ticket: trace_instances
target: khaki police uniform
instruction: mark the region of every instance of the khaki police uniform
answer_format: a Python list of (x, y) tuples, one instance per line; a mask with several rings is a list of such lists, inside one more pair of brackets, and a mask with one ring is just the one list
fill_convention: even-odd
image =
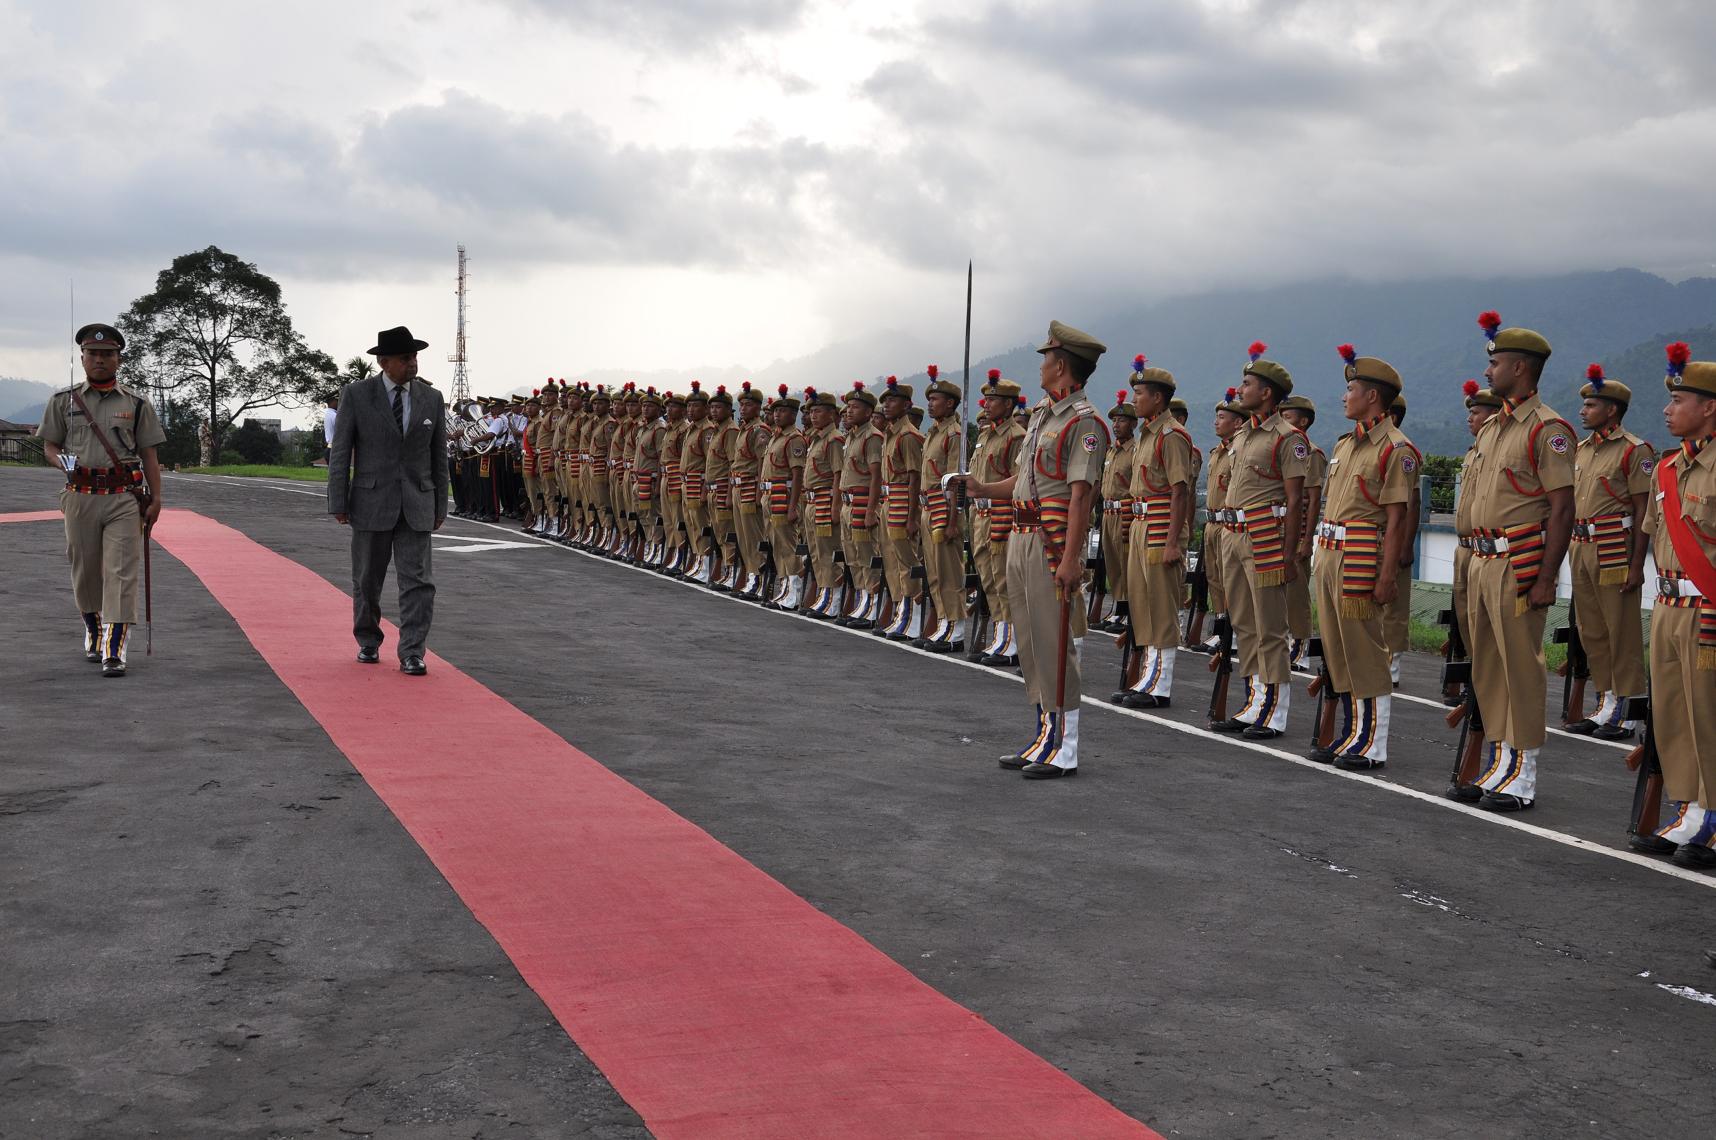
[[(1184, 528), (1176, 535), (1170, 533), (1174, 488), (1183, 486), (1189, 514), (1194, 508), (1195, 481), (1190, 434), (1165, 410), (1139, 426), (1131, 457), (1125, 498), (1131, 501), (1126, 573), (1132, 644), (1144, 650), (1140, 673), (1130, 692), (1148, 696), (1163, 704), (1171, 697), (1175, 661), (1180, 638), (1179, 615), (1185, 592)], [(1157, 369), (1148, 369), (1133, 382), (1159, 381), (1158, 372), (1171, 386), (1173, 377)], [(1182, 550), (1182, 558), (1170, 563), (1163, 558), (1171, 539)]]
[[(1575, 522), (1569, 550), (1578, 633), (1589, 664), (1590, 680), (1598, 691), (1598, 707), (1589, 719), (1596, 730), (1624, 731), (1634, 727), (1625, 716), (1628, 698), (1646, 693), (1640, 587), (1622, 591), (1629, 568), (1634, 529), (1643, 521), (1634, 517), (1633, 496), (1650, 494), (1657, 453), (1652, 446), (1617, 424), (1578, 443), (1575, 460)], [(1621, 384), (1605, 382), (1602, 399), (1625, 391)]]
[[(165, 442), (165, 433), (149, 399), (117, 382), (104, 391), (84, 381), (49, 398), (36, 434), (76, 459), (60, 497), (75, 604), (85, 620), (85, 652), (99, 654), (94, 660), (124, 659), (127, 628), (138, 621), (137, 595), (142, 562), (143, 526), (140, 501), (127, 488), (143, 486), (142, 453)], [(99, 428), (121, 459), (117, 469), (91, 426)], [(89, 411), (87, 418), (71, 398), (75, 390)]]
[[(1128, 545), (1131, 526), (1133, 501), (1131, 489), (1135, 436), (1122, 441), (1117, 438), (1111, 443), (1105, 456), (1103, 482), (1101, 489), (1099, 540), (1104, 572), (1104, 586), (1113, 602), (1116, 618), (1121, 613), (1121, 603), (1129, 602), (1128, 583)], [(1130, 405), (1123, 403), (1109, 412), (1110, 422), (1129, 416), (1136, 426), (1137, 418)]]
[[(857, 593), (849, 619), (857, 628), (868, 628), (879, 619), (882, 582), (880, 569), (876, 564), (880, 554), (878, 534), (883, 503), (872, 501), (874, 473), (880, 470), (884, 439), (881, 428), (873, 417), (851, 430), (845, 440), (840, 481), (842, 532), (842, 551)], [(875, 396), (856, 388), (846, 401), (860, 400), (875, 408)]]
[[(734, 556), (733, 547), (736, 540), (736, 518), (734, 488), (731, 473), (731, 456), (739, 434), (738, 424), (729, 418), (713, 428), (706, 450), (705, 479), (713, 537), (713, 553), (721, 559), (722, 567), (721, 584), (728, 589), (741, 585), (742, 563)], [(720, 402), (731, 408), (731, 398), (722, 390), (711, 398), (711, 405)]]
[[(1287, 611), (1291, 659), (1296, 663), (1303, 654), (1303, 647), (1314, 631), (1311, 606), (1312, 560), (1308, 557), (1300, 558), (1295, 550), (1293, 554), (1297, 570), (1296, 578), (1286, 586)], [(1314, 490), (1320, 497), (1324, 489), (1329, 461), (1325, 452), (1307, 437), (1309, 453), (1307, 458), (1300, 531), (1301, 541), (1307, 539), (1314, 531), (1318, 518), (1312, 509), (1311, 500)]]
[[(921, 608), (917, 604), (918, 588), (913, 584), (914, 574), (922, 564), (917, 540), (911, 534), (909, 524), (917, 510), (916, 481), (921, 471), (924, 435), (912, 424), (908, 415), (903, 415), (884, 429), (882, 456), (884, 535), (880, 543), (887, 587), (893, 602), (893, 620), (887, 629), (893, 636), (917, 636), (922, 616)], [(890, 386), (884, 397), (897, 392), (911, 398), (911, 390), (903, 386)]]
[(954, 505), (954, 498), (943, 493), (942, 476), (959, 473), (964, 445), (958, 405), (951, 414), (934, 422), (923, 443), (920, 470), (920, 508), (919, 533), (926, 576), (927, 593), (935, 608), (937, 627), (925, 636), (939, 645), (961, 647), (965, 638), (966, 602), (962, 520)]
[[(801, 522), (811, 557), (811, 567), (817, 589), (811, 611), (818, 616), (833, 617), (840, 615), (840, 574), (833, 556), (840, 547), (840, 526), (839, 481), (842, 471), (845, 440), (833, 423), (812, 432), (807, 441), (803, 473), (806, 513)], [(822, 394), (813, 398), (817, 402), (833, 408), (833, 395)]]
[(1218, 441), (1209, 454), (1205, 497), (1206, 519), (1202, 537), (1201, 564), (1205, 573), (1209, 596), (1209, 610), (1214, 615), (1227, 615), (1227, 597), (1225, 584), (1224, 551), (1225, 529), (1215, 522), (1216, 514), (1227, 507), (1227, 486), (1231, 479), (1232, 450), (1229, 441)]
[[(777, 574), (783, 585), (777, 599), (784, 608), (796, 608), (801, 594), (805, 569), (804, 559), (796, 552), (803, 543), (802, 518), (795, 509), (803, 483), (808, 444), (804, 433), (795, 425), (777, 431), (766, 448), (761, 468), (762, 494), (768, 513), (768, 533)], [(783, 397), (782, 401), (798, 414), (799, 400)]]
[[(973, 500), (972, 543), (974, 561), (995, 628), (986, 650), (988, 656), (1004, 660), (984, 662), (992, 664), (1009, 663), (1018, 656), (1006, 572), (1008, 542), (1013, 530), (1012, 499), (994, 500), (979, 498)], [(983, 484), (996, 484), (1014, 476), (1026, 432), (1018, 417), (1010, 415), (1000, 422), (983, 427), (970, 465), (973, 476)], [(1001, 379), (984, 388), (984, 395), (1018, 395), (1018, 385)]]
[[(771, 436), (770, 428), (758, 419), (737, 426), (729, 437), (729, 461), (733, 495), (733, 558), (744, 568), (746, 579), (743, 585), (744, 593), (754, 593), (760, 586), (763, 558), (760, 547), (765, 531), (764, 505), (761, 499), (761, 464)], [(761, 393), (747, 388), (745, 393), (754, 393), (755, 402), (761, 402)], [(741, 403), (747, 397), (742, 392)]]

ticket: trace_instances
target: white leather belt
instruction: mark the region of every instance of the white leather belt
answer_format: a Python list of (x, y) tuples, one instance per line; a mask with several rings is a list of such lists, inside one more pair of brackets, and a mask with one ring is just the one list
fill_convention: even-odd
[(1658, 593), (1660, 597), (1671, 598), (1704, 597), (1703, 593), (1696, 584), (1689, 579), (1658, 576)]

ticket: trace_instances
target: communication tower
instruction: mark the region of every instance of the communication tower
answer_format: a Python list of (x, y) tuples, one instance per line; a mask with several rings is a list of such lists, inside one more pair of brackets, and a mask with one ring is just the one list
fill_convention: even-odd
[(467, 286), (468, 282), (466, 247), (460, 243), (457, 247), (457, 326), (455, 350), (447, 359), (454, 364), (452, 399), (456, 406), (461, 405), (470, 398), (470, 389), (467, 371), (466, 331)]

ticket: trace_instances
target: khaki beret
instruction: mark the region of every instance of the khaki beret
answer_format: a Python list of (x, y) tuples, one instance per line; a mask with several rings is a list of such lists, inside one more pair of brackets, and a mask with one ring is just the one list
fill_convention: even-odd
[(925, 412), (923, 408), (915, 406), (908, 408), (906, 413), (911, 420), (914, 426), (921, 426)]
[(687, 404), (694, 402), (702, 403), (708, 401), (709, 395), (702, 390), (700, 381), (691, 381), (691, 390), (685, 398)]
[(1215, 410), (1219, 412), (1225, 411), (1240, 416), (1248, 416), (1249, 412), (1238, 401), (1237, 394), (1237, 388), (1231, 387), (1226, 390), (1225, 397), (1215, 405)]
[(1407, 409), (1407, 402), (1403, 393), (1397, 393), (1390, 405), (1390, 412), (1396, 411), (1404, 413)]
[(1588, 366), (1586, 373), (1588, 382), (1580, 389), (1580, 398), (1585, 399), (1595, 398), (1609, 400), (1625, 408), (1629, 406), (1632, 394), (1630, 388), (1624, 384), (1607, 379), (1601, 364), (1593, 363)]
[(1486, 335), (1486, 351), (1492, 355), (1499, 352), (1513, 352), (1532, 356), (1546, 361), (1551, 354), (1551, 347), (1547, 339), (1533, 330), (1514, 327), (1502, 328), (1500, 314), (1492, 310), (1480, 314), (1478, 320)]
[(872, 408), (876, 407), (879, 401), (874, 393), (868, 391), (862, 381), (856, 381), (849, 392), (844, 395), (843, 400), (848, 403), (855, 402), (862, 402)]
[(1189, 407), (1187, 403), (1184, 399), (1177, 397), (1173, 397), (1169, 403), (1170, 412), (1189, 414)]
[(1176, 381), (1172, 373), (1164, 369), (1149, 367), (1133, 372), (1129, 382), (1133, 385), (1151, 384), (1163, 387), (1170, 393), (1174, 392), (1177, 387)]
[(1242, 375), (1255, 375), (1275, 386), (1284, 396), (1291, 394), (1293, 383), (1290, 372), (1280, 364), (1263, 358), (1263, 353), (1267, 351), (1267, 345), (1260, 341), (1256, 341), (1248, 348), (1248, 362), (1242, 371)]
[(720, 403), (730, 408), (734, 405), (734, 400), (732, 395), (724, 385), (720, 385), (715, 393), (708, 397), (709, 403)]
[(1379, 358), (1358, 355), (1351, 344), (1342, 344), (1337, 349), (1345, 363), (1343, 377), (1347, 380), (1361, 379), (1390, 388), (1398, 395), (1403, 389), (1403, 381), (1397, 370), (1387, 362)]
[(926, 372), (929, 382), (926, 386), (925, 395), (938, 394), (950, 397), (957, 401), (963, 396), (962, 389), (949, 381), (940, 378), (938, 366), (932, 364), (927, 367)]
[(1022, 388), (1018, 383), (1002, 378), (1000, 369), (990, 369), (987, 378), (987, 382), (981, 390), (981, 394), (986, 398), (994, 397), (1009, 399), (1015, 399), (1022, 394)]
[(1316, 408), (1314, 402), (1309, 398), (1302, 395), (1295, 395), (1282, 400), (1277, 406), (1277, 411), (1298, 411), (1309, 415), (1314, 422), (1316, 415)]
[(800, 399), (791, 395), (787, 385), (781, 384), (777, 390), (777, 396), (769, 402), (771, 409), (784, 406), (796, 413), (800, 409), (801, 403)]
[(838, 409), (838, 403), (832, 392), (820, 392), (812, 388), (807, 388), (805, 392), (804, 403), (805, 408), (818, 407), (825, 407), (831, 409)]
[(744, 382), (736, 397), (740, 401), (749, 400), (761, 404), (766, 400), (761, 390), (751, 386), (749, 382)]
[(1128, 391), (1123, 390), (1116, 393), (1116, 404), (1108, 414), (1111, 419), (1124, 416), (1136, 419), (1137, 413), (1131, 401)]
[(880, 398), (884, 399), (895, 396), (902, 397), (909, 402), (914, 399), (914, 390), (912, 386), (899, 383), (896, 377), (888, 376), (885, 388), (881, 393)]
[(1684, 342), (1676, 342), (1666, 347), (1669, 363), (1664, 385), (1671, 391), (1690, 390), (1709, 396), (1716, 396), (1716, 363), (1690, 360), (1690, 347)]
[(1463, 389), (1465, 397), (1465, 405), (1468, 410), (1477, 407), (1487, 407), (1499, 409), (1503, 407), (1503, 399), (1490, 389), (1482, 387), (1476, 379), (1470, 379), (1464, 382)]
[(81, 347), (87, 342), (93, 347), (111, 347), (122, 351), (126, 343), (118, 330), (111, 325), (103, 323), (92, 323), (79, 328), (74, 335), (74, 343)]
[(1089, 334), (1053, 319), (1049, 324), (1048, 339), (1037, 350), (1038, 354), (1059, 348), (1094, 364), (1108, 350), (1105, 345)]
[(683, 407), (688, 403), (688, 397), (680, 395), (672, 391), (668, 391), (664, 397), (666, 404), (671, 405), (676, 404)]

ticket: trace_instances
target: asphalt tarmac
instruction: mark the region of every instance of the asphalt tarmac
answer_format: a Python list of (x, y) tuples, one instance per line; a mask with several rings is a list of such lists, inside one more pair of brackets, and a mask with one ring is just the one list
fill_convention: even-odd
[[(437, 540), (434, 651), (856, 932), (923, 980), (1163, 1135), (1237, 1138), (1622, 1136), (1668, 1121), (1716, 1076), (1708, 1042), (1716, 1023), (1712, 878), (1620, 857), (1632, 784), (1619, 748), (1556, 735), (1545, 750), (1538, 808), (1504, 824), (1437, 800), (1454, 758), (1428, 658), (1412, 662), (1395, 718), (1387, 775), (1352, 777), (1162, 722), (1200, 726), (1209, 677), (1182, 656), (1174, 709), (1153, 717), (1085, 705), (1081, 778), (1030, 784), (994, 765), (1032, 726), (1018, 680), (749, 605), (489, 526), (453, 519)], [(0, 524), (0, 597), (14, 648), (0, 660), (0, 961), (0, 1137), (213, 1136), (643, 1136), (649, 1133), (551, 1016), (415, 844), (192, 575), (157, 549), (155, 656), (133, 643), (129, 678), (105, 682), (81, 659), (58, 525)], [(320, 486), (170, 476), (167, 503), (209, 515), (349, 590), (346, 534), (324, 514)], [(0, 513), (54, 508), (54, 473), (0, 470)], [(1086, 692), (1105, 695), (1117, 670), (1111, 647), (1088, 638)], [(1301, 687), (1281, 752), (1302, 752), (1312, 711)], [(451, 730), (469, 734), (473, 763), (505, 744), (447, 709)], [(330, 663), (351, 656), (349, 631), (327, 630)]]

